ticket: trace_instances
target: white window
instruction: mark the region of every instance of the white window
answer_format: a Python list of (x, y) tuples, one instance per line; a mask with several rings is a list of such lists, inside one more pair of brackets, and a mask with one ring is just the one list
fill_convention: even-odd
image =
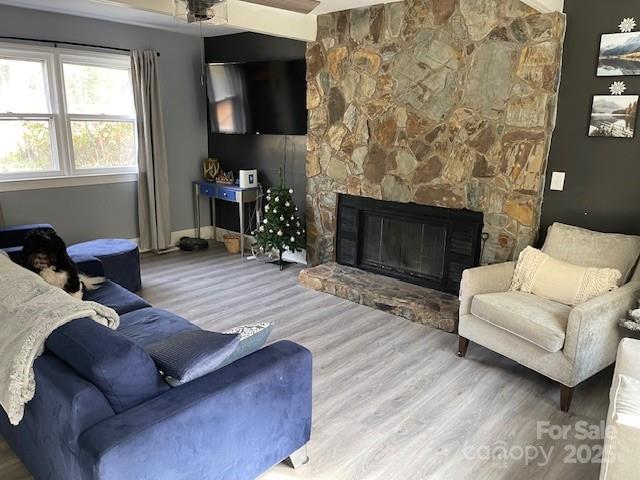
[(0, 48), (0, 190), (8, 184), (35, 182), (47, 187), (56, 182), (63, 184), (103, 183), (105, 177), (118, 177), (128, 181), (137, 171), (137, 155), (135, 115), (129, 59), (122, 55), (91, 53), (59, 49), (3, 45)]

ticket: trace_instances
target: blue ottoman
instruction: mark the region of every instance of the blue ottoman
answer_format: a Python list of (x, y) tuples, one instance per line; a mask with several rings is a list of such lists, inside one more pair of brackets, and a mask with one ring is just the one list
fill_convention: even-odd
[(68, 249), (69, 255), (73, 257), (78, 256), (92, 256), (101, 260), (104, 267), (105, 276), (112, 281), (133, 292), (141, 290), (140, 257), (137, 245), (129, 240), (119, 239), (99, 239), (71, 245)]

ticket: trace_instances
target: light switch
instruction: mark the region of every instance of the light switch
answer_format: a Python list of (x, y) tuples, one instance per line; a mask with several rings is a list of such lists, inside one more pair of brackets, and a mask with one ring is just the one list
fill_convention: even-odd
[(564, 190), (564, 186), (566, 174), (565, 172), (553, 172), (552, 175), (550, 189), (553, 191), (562, 191)]

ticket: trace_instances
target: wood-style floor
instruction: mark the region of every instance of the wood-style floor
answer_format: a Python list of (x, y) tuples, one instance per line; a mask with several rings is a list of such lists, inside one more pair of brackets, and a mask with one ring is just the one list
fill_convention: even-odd
[[(314, 354), (314, 418), (309, 463), (296, 472), (282, 463), (263, 476), (261, 480), (292, 479), (308, 480), (539, 479), (597, 479), (600, 465), (587, 461), (597, 456), (599, 441), (576, 440), (573, 429), (566, 440), (554, 440), (537, 433), (538, 421), (574, 427), (581, 421), (596, 425), (606, 417), (611, 369), (577, 387), (570, 415), (559, 412), (559, 391), (551, 381), (472, 343), (466, 359), (456, 357), (457, 337), (297, 285), (297, 265), (280, 272), (277, 267), (229, 256), (219, 245), (204, 253), (174, 253), (143, 258), (143, 296), (156, 306), (168, 309), (206, 328), (218, 330), (258, 321), (275, 322), (272, 340), (291, 339), (308, 347)], [(31, 478), (5, 443), (0, 440), (0, 480), (25, 480)], [(553, 449), (547, 464), (540, 457), (528, 463), (520, 455), (526, 446), (530, 452)], [(500, 457), (501, 447), (512, 448), (507, 458)], [(577, 463), (572, 448), (582, 445)]]

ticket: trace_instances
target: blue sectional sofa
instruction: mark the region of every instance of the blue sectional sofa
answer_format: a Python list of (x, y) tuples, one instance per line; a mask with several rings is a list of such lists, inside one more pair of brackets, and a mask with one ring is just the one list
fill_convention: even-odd
[(54, 231), (53, 227), (49, 224), (31, 224), (27, 225), (13, 226), (0, 228), (0, 249), (4, 250), (12, 259), (18, 263), (21, 261), (24, 241), (27, 234), (29, 232), (36, 229)]
[[(310, 438), (312, 357), (308, 350), (292, 342), (280, 341), (184, 386), (171, 388), (164, 382), (144, 347), (174, 334), (200, 328), (178, 316), (153, 307), (136, 295), (108, 280), (101, 288), (88, 294), (87, 299), (112, 307), (121, 315), (121, 325), (116, 332), (87, 319), (76, 320), (56, 330), (48, 339), (45, 352), (35, 363), (36, 391), (34, 399), (27, 405), (23, 421), (16, 427), (11, 426), (5, 414), (0, 409), (0, 432), (36, 479), (65, 480), (141, 480), (145, 479), (234, 480), (252, 480), (287, 457), (300, 455)], [(92, 258), (77, 259), (81, 271), (94, 276), (102, 273), (100, 261)]]

